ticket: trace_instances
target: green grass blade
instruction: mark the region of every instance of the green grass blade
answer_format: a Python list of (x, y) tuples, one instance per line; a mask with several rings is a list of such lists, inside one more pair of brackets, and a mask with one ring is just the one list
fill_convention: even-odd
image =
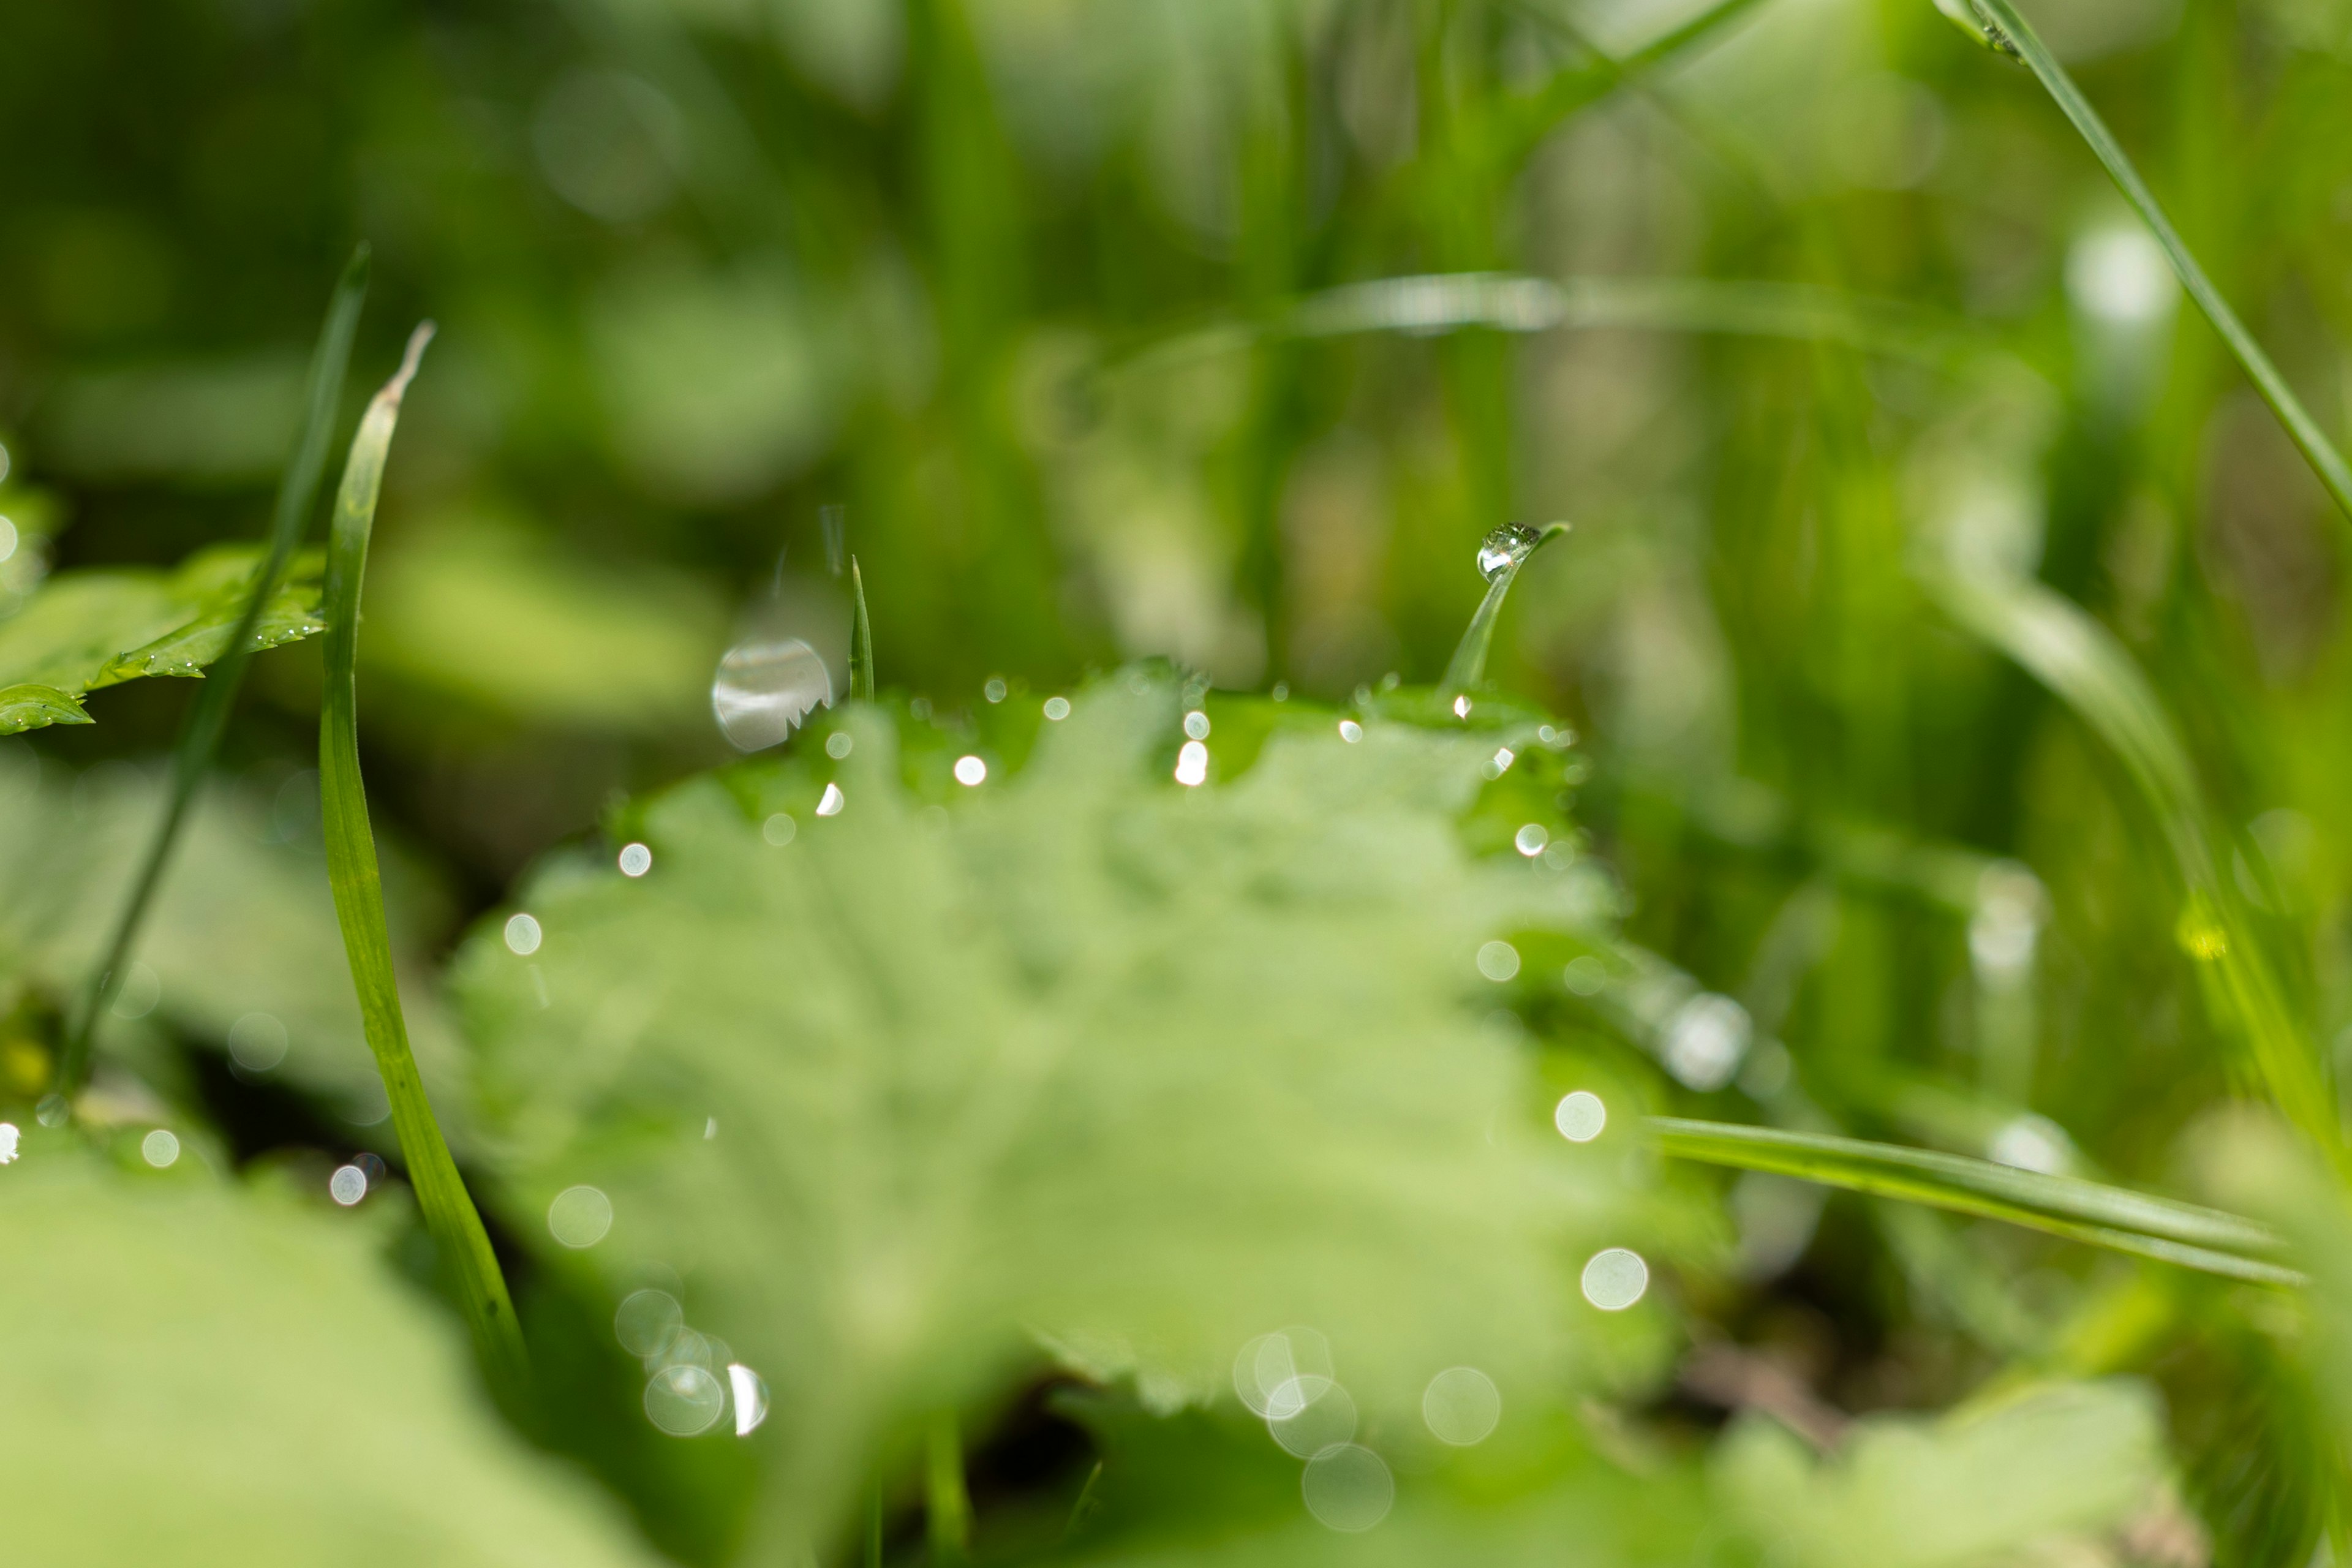
[(2010, 0), (1970, 0), (1997, 33), (1996, 47), (2003, 41), (2037, 78), (2152, 231), (2183, 284), (2285, 428), (2347, 520), (2352, 520), (2352, 471), (2198, 263), (2126, 153), (2056, 59)]
[(1487, 592), (1475, 613), (1451, 659), (1441, 688), (1447, 695), (1456, 695), (1475, 689), (1484, 679), (1485, 668), (1494, 631), (1504, 601), (1519, 569), (1543, 543), (1570, 530), (1565, 522), (1545, 524), (1523, 552), (1517, 552), (1491, 580)]
[(302, 423), (276, 498), (267, 557), (257, 570), (225, 651), (199, 689), (177, 742), (167, 803), (61, 1053), (56, 1094), (69, 1100), (89, 1074), (96, 1025), (123, 974), (197, 790), (209, 771), (244, 673), (254, 632), (281, 580), (314, 506), (341, 399), (352, 341), (368, 283), (369, 252), (362, 245), (347, 265), (335, 288), (309, 369)]
[(361, 586), (381, 479), (402, 399), (434, 329), (427, 321), (413, 334), (400, 369), (371, 402), (353, 442), (338, 496), (330, 537), (326, 585), (325, 682), (320, 731), (322, 824), (331, 889), (368, 1039), (387, 1090), (396, 1131), (421, 1211), (443, 1258), (483, 1357), (494, 1374), (516, 1385), (526, 1372), (525, 1352), (508, 1290), (481, 1219), (470, 1200), (420, 1081), (400, 1004), (357, 748), (355, 665)]
[(2302, 1284), (2302, 1275), (2264, 1258), (2284, 1246), (2274, 1232), (2237, 1215), (2082, 1180), (2021, 1170), (1967, 1157), (1833, 1136), (1672, 1118), (1649, 1118), (1646, 1124), (1661, 1152), (1675, 1157), (1735, 1168), (1758, 1171), (1990, 1218), (2210, 1273), (2270, 1284)]
[(2335, 1101), (2308, 1035), (2297, 1023), (2235, 889), (2221, 874), (2221, 841), (2188, 753), (2159, 699), (2129, 655), (2106, 629), (2071, 601), (2033, 581), (2008, 577), (1993, 570), (1956, 565), (1922, 574), (1927, 587), (1960, 623), (2015, 660), (2071, 709), (2112, 748), (2159, 826), (2188, 897), (2179, 929), (2182, 944), (2200, 965), (2218, 1022), (2240, 1036), (2253, 1076), (2288, 1119), (2323, 1148), (2342, 1154), (2343, 1145)]
[(872, 701), (875, 696), (875, 686), (870, 621), (858, 563), (853, 554), (849, 562), (853, 603), (853, 621), (850, 659), (850, 696), (853, 700)]

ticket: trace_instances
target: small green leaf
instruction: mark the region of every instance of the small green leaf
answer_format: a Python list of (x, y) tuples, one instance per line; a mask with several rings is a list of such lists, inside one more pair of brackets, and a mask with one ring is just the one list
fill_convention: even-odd
[(446, 1328), (373, 1256), (377, 1227), (272, 1190), (241, 1192), (196, 1171), (191, 1151), (168, 1173), (110, 1171), (66, 1135), (32, 1131), (16, 1163), (0, 1169), (0, 1245), (12, 1284), (0, 1293), (0, 1341), (39, 1351), (0, 1357), (0, 1506), (11, 1561), (58, 1568), (110, 1568), (139, 1562), (241, 1568), (327, 1563), (404, 1568), (421, 1563), (478, 1568), (651, 1564), (613, 1505), (504, 1434), (476, 1391)]
[(1829, 1458), (1817, 1460), (1787, 1429), (1757, 1415), (1740, 1420), (1714, 1458), (1715, 1490), (1728, 1513), (1768, 1547), (1770, 1560), (1798, 1568), (1965, 1568), (2070, 1536), (2095, 1536), (2122, 1522), (2147, 1503), (2164, 1476), (2163, 1423), (2153, 1394), (2137, 1384), (2114, 1381), (2045, 1385), (1927, 1422), (1909, 1415), (1875, 1415), (1855, 1423)]
[(73, 693), (38, 683), (21, 683), (0, 688), (0, 736), (11, 735), (52, 724), (86, 724), (94, 722)]
[(2224, 1276), (2277, 1284), (2300, 1284), (2303, 1276), (2264, 1258), (2284, 1245), (2273, 1232), (2240, 1216), (2086, 1181), (2021, 1170), (1961, 1156), (1833, 1136), (1671, 1118), (1651, 1118), (1647, 1124), (1663, 1153), (1735, 1168), (1761, 1171), (1989, 1217), (2110, 1248)]

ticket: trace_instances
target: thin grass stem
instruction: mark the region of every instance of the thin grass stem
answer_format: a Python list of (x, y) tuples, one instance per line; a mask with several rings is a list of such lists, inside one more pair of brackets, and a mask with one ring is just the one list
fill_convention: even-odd
[(2151, 230), (2181, 282), (2273, 410), (2347, 519), (2352, 522), (2352, 471), (2200, 265), (2115, 137), (2011, 0), (1970, 0), (1992, 34), (1995, 47), (2014, 54), (2036, 77)]
[(1671, 1118), (1650, 1118), (1645, 1124), (1663, 1153), (1703, 1163), (1784, 1175), (1831, 1186), (1982, 1216), (2200, 1271), (2262, 1283), (2301, 1286), (2303, 1275), (2266, 1258), (2284, 1247), (2275, 1233), (2239, 1215), (2077, 1179), (2021, 1170), (1962, 1156), (1828, 1135)]
[(101, 958), (89, 984), (62, 1049), (53, 1096), (58, 1104), (69, 1103), (89, 1072), (97, 1023), (120, 985), (196, 793), (210, 769), (236, 699), (261, 616), (277, 591), (315, 504), (341, 395), (356, 325), (368, 287), (369, 250), (363, 244), (356, 250), (335, 286), (309, 369), (301, 425), (278, 490), (266, 556), (257, 568), (247, 599), (223, 653), (204, 678), (174, 748), (169, 795)]
[(870, 620), (856, 558), (852, 554), (849, 563), (852, 594), (853, 622), (850, 658), (850, 696), (853, 700), (872, 701), (876, 695)]

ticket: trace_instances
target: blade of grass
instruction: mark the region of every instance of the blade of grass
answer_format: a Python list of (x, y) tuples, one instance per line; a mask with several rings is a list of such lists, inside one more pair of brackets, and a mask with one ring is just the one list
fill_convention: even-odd
[(353, 335), (368, 285), (369, 252), (364, 244), (356, 250), (335, 286), (309, 369), (302, 422), (277, 493), (267, 554), (257, 570), (225, 652), (200, 685), (174, 749), (170, 789), (162, 816), (62, 1049), (53, 1099), (68, 1102), (89, 1074), (97, 1024), (124, 973), (197, 789), (208, 773), (238, 690), (256, 627), (280, 583), (314, 506), (342, 392)]
[(2152, 231), (2182, 283), (2260, 392), (2347, 520), (2352, 522), (2352, 472), (2201, 268), (2112, 133), (2011, 0), (1969, 0), (1993, 34), (1995, 46), (2013, 54), (2032, 72)]
[(852, 643), (850, 656), (850, 696), (853, 700), (872, 701), (875, 696), (872, 643), (870, 623), (861, 574), (856, 557), (852, 555), (849, 562), (853, 603)]
[(2237, 1215), (2082, 1180), (2030, 1172), (1960, 1156), (1828, 1135), (1671, 1118), (1648, 1118), (1645, 1123), (1662, 1153), (1703, 1163), (1784, 1175), (1819, 1184), (1979, 1215), (2201, 1271), (2263, 1283), (2301, 1285), (2304, 1276), (2256, 1255), (2278, 1253), (2284, 1245), (2274, 1232)]
[(962, 1562), (969, 1554), (971, 1530), (971, 1505), (966, 1485), (959, 1424), (953, 1412), (936, 1416), (927, 1436), (926, 1494), (931, 1563)]
[(1544, 526), (1523, 552), (1517, 553), (1490, 581), (1489, 588), (1472, 617), (1450, 661), (1440, 689), (1449, 696), (1471, 691), (1483, 681), (1487, 655), (1501, 607), (1518, 570), (1544, 542), (1569, 531), (1569, 524), (1556, 521)]
[(2220, 871), (2225, 860), (2194, 768), (2163, 705), (2130, 656), (2102, 626), (2071, 601), (2034, 582), (1956, 563), (1920, 574), (1927, 587), (1957, 620), (2016, 661), (2073, 710), (2113, 750), (2158, 824), (2188, 897), (2179, 931), (2182, 944), (2200, 966), (2218, 1023), (2240, 1037), (2254, 1077), (2289, 1121), (2340, 1161), (2346, 1158), (2335, 1101), (2306, 1032), (2297, 1024), (2236, 889)]
[(409, 1042), (398, 993), (357, 748), (355, 666), (361, 585), (382, 476), (402, 399), (435, 329), (425, 321), (411, 336), (401, 368), (369, 404), (347, 461), (331, 525), (323, 605), (327, 619), (320, 767), (323, 829), (331, 885), (368, 1040), (387, 1091), (396, 1131), (421, 1211), (440, 1252), (486, 1365), (510, 1388), (526, 1374), (525, 1352), (509, 1296), (482, 1222), (467, 1192), (422, 1085)]

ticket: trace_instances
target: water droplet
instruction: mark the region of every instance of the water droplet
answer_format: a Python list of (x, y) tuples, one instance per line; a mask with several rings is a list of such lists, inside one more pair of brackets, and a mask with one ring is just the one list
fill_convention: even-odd
[(682, 1306), (669, 1292), (654, 1289), (642, 1289), (625, 1297), (615, 1310), (614, 1325), (616, 1339), (623, 1348), (642, 1360), (660, 1356), (669, 1349), (685, 1327)]
[(1344, 719), (1339, 721), (1338, 730), (1343, 741), (1350, 744), (1362, 741), (1364, 731), (1356, 721)]
[(642, 878), (650, 870), (653, 858), (649, 847), (642, 843), (633, 842), (622, 847), (617, 858), (618, 868), (625, 876), (634, 879)]
[(1044, 716), (1049, 721), (1059, 721), (1068, 717), (1072, 706), (1066, 698), (1055, 696), (1046, 700), (1043, 706)]
[(1001, 678), (992, 677), (984, 683), (983, 694), (987, 701), (992, 704), (1001, 703), (1005, 700), (1008, 690), (1007, 683)]
[(1498, 749), (1484, 768), (1485, 776), (1490, 780), (1498, 778), (1508, 770), (1517, 758), (1511, 748), (1504, 747)]
[(540, 923), (530, 913), (519, 911), (509, 918), (503, 928), (504, 942), (511, 952), (520, 956), (527, 956), (537, 952), (541, 944), (542, 931)]
[(977, 786), (984, 782), (989, 774), (986, 761), (976, 754), (967, 754), (958, 758), (953, 766), (953, 775), (958, 783), (968, 787)]
[(1498, 1424), (1501, 1408), (1500, 1392), (1490, 1377), (1476, 1368), (1458, 1365), (1437, 1373), (1426, 1387), (1423, 1403), (1425, 1422), (1434, 1436), (1450, 1446), (1470, 1447), (1486, 1438)]
[(579, 1249), (594, 1246), (609, 1232), (614, 1213), (609, 1197), (596, 1187), (582, 1184), (564, 1189), (551, 1201), (548, 1213), (548, 1225), (551, 1237), (565, 1247)]
[(226, 1045), (230, 1057), (237, 1066), (257, 1072), (271, 1070), (283, 1060), (289, 1049), (289, 1034), (283, 1024), (272, 1015), (265, 1012), (249, 1012), (236, 1018), (227, 1033)]
[(1564, 986), (1573, 994), (1589, 997), (1599, 994), (1606, 985), (1608, 979), (1607, 966), (1597, 957), (1586, 954), (1571, 960), (1564, 966), (1562, 978)]
[(1520, 955), (1512, 944), (1499, 940), (1485, 942), (1477, 951), (1476, 963), (1479, 972), (1489, 980), (1498, 983), (1507, 982), (1517, 976), (1521, 967)]
[(158, 1128), (147, 1133), (141, 1142), (141, 1154), (147, 1163), (158, 1169), (166, 1168), (175, 1163), (181, 1152), (180, 1140), (169, 1130)]
[(2029, 1112), (2019, 1115), (2003, 1123), (1990, 1139), (1986, 1154), (1997, 1164), (2048, 1174), (2063, 1174), (2069, 1167), (2071, 1142), (2061, 1126), (2044, 1117)]
[(1636, 1252), (1622, 1247), (1611, 1247), (1595, 1254), (1583, 1268), (1580, 1283), (1583, 1295), (1595, 1307), (1605, 1311), (1621, 1311), (1635, 1304), (1645, 1292), (1650, 1274), (1645, 1262)]
[(1194, 741), (1205, 741), (1211, 733), (1211, 721), (1204, 711), (1195, 710), (1185, 713), (1182, 721), (1182, 729), (1185, 735)]
[(1353, 1534), (1377, 1526), (1391, 1510), (1394, 1494), (1394, 1481), (1384, 1461), (1370, 1449), (1352, 1444), (1341, 1444), (1318, 1454), (1306, 1465), (1301, 1482), (1303, 1499), (1309, 1512), (1327, 1528)]
[(1358, 1409), (1345, 1389), (1329, 1378), (1315, 1374), (1298, 1374), (1268, 1393), (1268, 1428), (1277, 1444), (1298, 1458), (1309, 1458), (1333, 1446), (1348, 1442), (1354, 1436), (1358, 1423)]
[(12, 1123), (0, 1122), (0, 1166), (14, 1163), (18, 1158), (21, 1140), (20, 1130)]
[(726, 1402), (726, 1392), (711, 1371), (694, 1363), (668, 1366), (655, 1373), (648, 1383), (644, 1401), (647, 1415), (656, 1426), (673, 1436), (690, 1436), (706, 1430), (719, 1419)]
[(1465, 695), (1457, 695), (1454, 700), (1452, 706), (1453, 713), (1459, 719), (1466, 720), (1473, 710), (1473, 704), (1471, 699)]
[(1208, 749), (1198, 740), (1186, 742), (1180, 752), (1173, 776), (1179, 784), (1188, 787), (1198, 786), (1205, 781), (1209, 760)]
[(1669, 1019), (1663, 1033), (1662, 1058), (1666, 1068), (1685, 1086), (1703, 1093), (1719, 1089), (1732, 1079), (1752, 1041), (1753, 1024), (1744, 1006), (1730, 997), (1704, 992), (1685, 1002)]
[(358, 1204), (366, 1194), (369, 1183), (366, 1172), (356, 1164), (346, 1164), (337, 1168), (331, 1176), (329, 1186), (331, 1198), (338, 1205), (348, 1207)]
[(0, 514), (0, 562), (5, 562), (13, 556), (18, 545), (20, 534), (12, 521)]
[(781, 743), (818, 705), (831, 706), (834, 697), (830, 673), (821, 656), (806, 642), (795, 637), (749, 640), (728, 650), (720, 662), (711, 688), (712, 710), (726, 739), (740, 752), (756, 752)]
[(1234, 1386), (1245, 1406), (1262, 1418), (1276, 1419), (1291, 1412), (1292, 1404), (1276, 1404), (1275, 1392), (1288, 1389), (1296, 1399), (1296, 1380), (1306, 1375), (1329, 1380), (1331, 1368), (1328, 1341), (1313, 1328), (1297, 1326), (1254, 1337), (1236, 1356), (1234, 1371)]
[(1477, 571), (1490, 583), (1526, 560), (1542, 540), (1537, 530), (1521, 524), (1507, 524), (1489, 532), (1482, 542), (1475, 557)]
[(1286, 701), (1289, 695), (1289, 689), (1286, 682), (1277, 681), (1271, 690), (1272, 700), (1278, 703)]
[(1605, 1104), (1600, 1097), (1589, 1091), (1580, 1089), (1564, 1096), (1556, 1106), (1554, 1119), (1556, 1128), (1564, 1138), (1572, 1142), (1584, 1143), (1596, 1139), (1605, 1128), (1607, 1118)]
[(42, 1127), (53, 1129), (64, 1126), (70, 1118), (71, 1110), (69, 1103), (62, 1095), (52, 1092), (42, 1099), (36, 1107), (36, 1118)]
[(829, 782), (815, 809), (815, 815), (821, 817), (831, 817), (840, 815), (845, 805), (845, 797), (837, 783)]
[(846, 731), (837, 731), (827, 737), (824, 746), (825, 753), (835, 760), (845, 759), (851, 754), (854, 745), (854, 737)]
[(1550, 840), (1548, 829), (1540, 824), (1530, 823), (1522, 826), (1514, 836), (1514, 847), (1524, 857), (1531, 858), (1540, 855)]
[(766, 842), (774, 847), (782, 847), (792, 843), (796, 834), (796, 821), (788, 814), (780, 812), (769, 816), (762, 824), (761, 834)]
[(161, 982), (154, 971), (142, 963), (132, 963), (113, 1000), (110, 1010), (118, 1016), (127, 1019), (135, 1019), (145, 1016), (155, 1007), (161, 997)]
[(727, 1368), (735, 1415), (735, 1432), (738, 1436), (747, 1436), (765, 1421), (769, 1410), (769, 1396), (765, 1382), (751, 1369), (740, 1363), (730, 1363)]

